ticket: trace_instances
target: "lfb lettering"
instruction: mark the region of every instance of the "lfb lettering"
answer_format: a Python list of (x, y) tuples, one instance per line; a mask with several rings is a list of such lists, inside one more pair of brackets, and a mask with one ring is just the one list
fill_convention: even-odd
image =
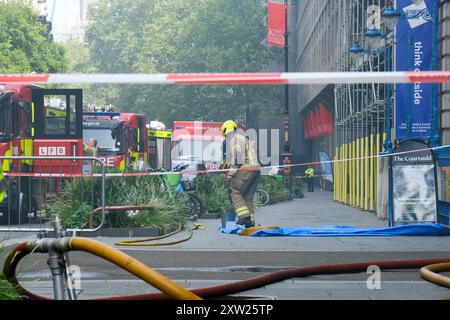
[(381, 26), (381, 10), (379, 6), (375, 5), (372, 5), (367, 8), (367, 28), (370, 29), (376, 29), (380, 30)]
[(380, 267), (376, 266), (369, 266), (367, 270), (367, 274), (371, 274), (370, 275), (367, 280), (367, 288), (370, 290), (381, 290), (381, 271)]

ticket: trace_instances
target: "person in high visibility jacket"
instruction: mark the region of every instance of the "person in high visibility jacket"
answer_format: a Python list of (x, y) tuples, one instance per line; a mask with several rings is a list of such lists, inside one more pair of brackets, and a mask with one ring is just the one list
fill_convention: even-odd
[(308, 185), (308, 192), (314, 192), (314, 176), (315, 172), (313, 168), (310, 165), (307, 170), (305, 170), (306, 177)]
[(247, 228), (255, 226), (256, 220), (253, 202), (255, 192), (261, 174), (260, 167), (255, 147), (238, 127), (236, 122), (229, 120), (222, 125), (221, 130), (226, 139), (226, 162), (228, 171), (226, 177), (227, 181), (230, 183), (231, 189), (230, 199), (235, 210), (237, 218), (236, 223)]
[(3, 174), (3, 169), (1, 165), (0, 166), (0, 203), (2, 203), (6, 197), (7, 193), (7, 181)]

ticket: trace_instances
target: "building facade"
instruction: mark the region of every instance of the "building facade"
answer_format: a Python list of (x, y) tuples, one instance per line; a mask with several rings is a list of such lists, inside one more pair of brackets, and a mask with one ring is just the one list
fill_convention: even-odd
[[(295, 87), (295, 105), (291, 105), (292, 111), (302, 116), (303, 134), (299, 145), (294, 147), (307, 149), (308, 161), (320, 161), (319, 151), (325, 151), (335, 160), (340, 160), (334, 163), (334, 200), (367, 211), (377, 211), (380, 218), (385, 218), (387, 209), (387, 163), (377, 157), (387, 146), (389, 126), (394, 127), (394, 118), (393, 106), (395, 102), (395, 89), (393, 85), (367, 84), (363, 85), (312, 85)], [(395, 42), (399, 41), (381, 18), (381, 14), (388, 4), (387, 0), (299, 0), (293, 2), (290, 29), (291, 38), (295, 38), (295, 47), (290, 47), (291, 72), (364, 71), (392, 71), (395, 64)], [(450, 59), (450, 25), (448, 21), (450, 14), (450, 2), (441, 0), (439, 7), (440, 39), (439, 68), (448, 70)], [(439, 111), (440, 121), (439, 130), (442, 144), (450, 144), (450, 86), (445, 84), (440, 87)], [(311, 115), (322, 106), (332, 115), (333, 133), (311, 136), (309, 128)], [(366, 33), (372, 28), (379, 29), (384, 36), (372, 42)], [(351, 54), (351, 48), (365, 49), (357, 54)], [(314, 123), (322, 125), (324, 120), (320, 118)]]

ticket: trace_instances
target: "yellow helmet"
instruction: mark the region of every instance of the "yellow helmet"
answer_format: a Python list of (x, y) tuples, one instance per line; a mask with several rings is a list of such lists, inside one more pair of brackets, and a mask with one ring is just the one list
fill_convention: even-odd
[(236, 122), (232, 120), (227, 120), (229, 121), (224, 122), (221, 128), (221, 131), (224, 136), (226, 136), (230, 133), (235, 131), (238, 127), (237, 123)]

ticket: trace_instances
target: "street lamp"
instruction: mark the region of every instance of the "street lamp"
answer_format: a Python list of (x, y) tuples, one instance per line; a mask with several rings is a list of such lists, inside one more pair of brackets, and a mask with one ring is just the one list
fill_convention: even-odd
[(351, 58), (354, 64), (356, 64), (360, 58), (363, 53), (364, 53), (364, 49), (362, 48), (358, 42), (354, 42), (352, 46), (349, 51), (350, 53)]
[[(386, 27), (389, 31), (393, 31), (395, 28), (398, 22), (401, 15), (401, 13), (393, 6), (393, 2), (389, 1), (386, 8), (382, 13), (381, 15), (384, 23)], [(418, 3), (419, 0), (417, 0)]]
[(381, 34), (379, 29), (373, 27), (368, 29), (364, 36), (366, 38), (369, 49), (370, 50), (374, 49), (379, 41), (382, 37), (382, 34)]

